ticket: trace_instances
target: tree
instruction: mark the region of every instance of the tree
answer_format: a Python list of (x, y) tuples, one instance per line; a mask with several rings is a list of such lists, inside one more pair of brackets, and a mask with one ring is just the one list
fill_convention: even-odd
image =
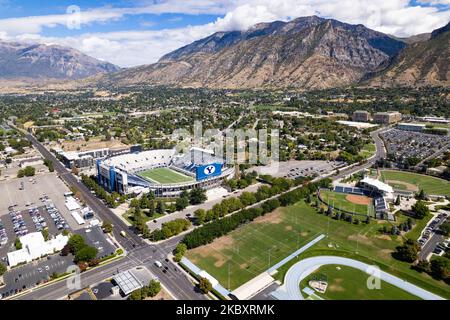
[(206, 215), (206, 211), (203, 209), (197, 209), (194, 213), (194, 215), (197, 220), (197, 224), (201, 225), (201, 224), (205, 223)]
[(430, 272), (430, 263), (428, 261), (424, 260), (420, 260), (413, 268), (419, 272), (423, 272), (428, 273)]
[(401, 246), (397, 246), (396, 248), (396, 252), (394, 252), (394, 257), (399, 260), (409, 262), (417, 261), (419, 248), (418, 243), (410, 239), (409, 239)]
[(400, 205), (401, 201), (400, 196), (397, 196), (395, 203), (395, 205), (398, 205), (396, 206)]
[(22, 248), (22, 244), (19, 238), (16, 238), (15, 241), (14, 245), (16, 249), (17, 250), (21, 250)]
[(149, 284), (146, 288), (146, 295), (150, 297), (153, 297), (157, 295), (161, 290), (161, 283), (153, 279), (149, 282)]
[(75, 254), (84, 247), (86, 246), (84, 238), (81, 235), (77, 234), (73, 234), (69, 239), (67, 245), (69, 246), (71, 253)]
[(328, 206), (327, 213), (327, 215), (331, 217), (333, 214), (333, 208), (330, 206)]
[(430, 212), (428, 207), (423, 201), (419, 200), (412, 206), (412, 210), (416, 219), (422, 219), (428, 215), (429, 213)]
[(49, 237), (49, 233), (48, 228), (46, 228), (41, 231), (41, 232), (43, 236), (45, 241), (48, 241)]
[(244, 207), (246, 207), (255, 203), (257, 200), (254, 194), (249, 192), (243, 192), (239, 197), (239, 199)]
[(6, 266), (1, 262), (0, 263), (0, 276), (2, 276), (7, 270)]
[(165, 210), (165, 205), (163, 201), (158, 201), (156, 208), (156, 212), (159, 214), (164, 214)]
[(186, 244), (182, 243), (179, 243), (174, 250), (173, 255), (174, 253), (174, 260), (177, 262), (181, 261), (182, 258), (187, 250), (187, 248)]
[(212, 285), (210, 281), (206, 278), (201, 277), (198, 285), (201, 292), (205, 294), (209, 293), (212, 289)]
[(417, 199), (420, 200), (425, 200), (427, 199), (427, 195), (425, 193), (423, 189), (421, 189), (419, 193), (416, 196)]
[(70, 247), (67, 243), (63, 248), (60, 253), (61, 256), (67, 256), (71, 251)]
[(207, 198), (205, 190), (201, 188), (195, 188), (190, 191), (189, 198), (190, 204), (194, 205), (203, 203), (204, 202), (208, 199)]
[(180, 197), (179, 199), (178, 197), (175, 204), (177, 212), (178, 211), (180, 211), (186, 208), (189, 204), (189, 199), (186, 197)]
[(443, 257), (441, 257), (437, 256), (431, 260), (430, 269), (432, 274), (439, 279), (446, 280), (450, 279), (450, 259)]
[(76, 252), (75, 257), (75, 262), (88, 262), (88, 263), (94, 259), (95, 259), (98, 252), (97, 248), (89, 246), (85, 245), (87, 246), (85, 246)]
[(450, 233), (450, 222), (447, 221), (442, 224), (441, 224), (439, 228), (442, 233), (446, 236), (448, 236)]
[(103, 232), (106, 233), (111, 233), (113, 228), (112, 224), (108, 221), (104, 221), (102, 225)]
[(141, 300), (143, 299), (142, 294), (142, 289), (138, 289), (134, 291), (128, 296), (128, 300)]

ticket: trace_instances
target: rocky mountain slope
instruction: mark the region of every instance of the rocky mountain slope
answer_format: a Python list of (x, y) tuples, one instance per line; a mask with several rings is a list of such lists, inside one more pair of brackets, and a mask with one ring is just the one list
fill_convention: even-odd
[(429, 40), (411, 44), (400, 53), (388, 68), (379, 75), (370, 81), (371, 85), (382, 86), (446, 86), (450, 86), (450, 23), (443, 27), (433, 31)]
[(19, 79), (39, 80), (56, 79), (79, 79), (88, 77), (100, 73), (106, 73), (118, 71), (120, 68), (112, 64), (95, 59), (84, 54), (74, 49), (53, 45), (31, 44), (4, 42), (0, 42), (0, 79), (16, 80)]
[(367, 28), (362, 25), (352, 25), (333, 20), (313, 16), (300, 18), (287, 22), (261, 23), (245, 31), (219, 32), (181, 48), (162, 57), (158, 63), (129, 69), (116, 73), (103, 76), (99, 84), (119, 86), (137, 84), (171, 85), (197, 87), (230, 88), (289, 87), (304, 89), (318, 89), (348, 85), (359, 81), (368, 73), (376, 72), (385, 68), (396, 55), (407, 45), (403, 42)]

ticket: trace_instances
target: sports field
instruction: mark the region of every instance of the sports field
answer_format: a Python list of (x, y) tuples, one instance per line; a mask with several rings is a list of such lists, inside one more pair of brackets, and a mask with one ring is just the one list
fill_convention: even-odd
[(360, 214), (374, 216), (373, 199), (365, 196), (356, 195), (340, 193), (332, 191), (326, 190), (322, 190), (320, 193), (323, 201), (332, 206), (339, 209)]
[[(315, 238), (321, 233), (317, 230), (309, 230), (298, 217), (302, 212), (278, 210), (259, 218), (253, 222), (239, 228), (228, 235), (217, 239), (211, 244), (188, 251), (186, 257), (213, 276), (226, 288), (233, 290), (255, 277)], [(307, 211), (314, 212), (314, 209), (308, 206), (304, 206), (301, 211)]]
[(407, 172), (386, 170), (382, 170), (381, 173), (381, 180), (391, 185), (395, 189), (403, 190), (408, 191), (417, 192), (423, 189), (425, 193), (431, 195), (435, 195), (450, 196), (450, 182), (442, 179), (425, 175)]
[(193, 178), (182, 174), (168, 168), (157, 168), (151, 170), (140, 172), (138, 175), (152, 182), (155, 182), (161, 184), (173, 184), (178, 183), (189, 182), (194, 180)]
[(328, 282), (327, 290), (323, 293), (315, 292), (320, 297), (329, 300), (411, 300), (419, 298), (401, 289), (386, 282), (381, 281), (379, 289), (370, 289), (366, 286), (369, 275), (362, 271), (351, 267), (334, 265), (326, 265), (321, 267), (303, 280), (300, 284), (300, 290), (308, 286), (309, 280), (322, 280)]
[[(373, 220), (368, 224), (362, 222), (358, 225), (336, 220), (318, 213), (316, 209), (302, 201), (292, 206), (279, 209), (274, 212), (241, 227), (226, 236), (216, 239), (213, 243), (188, 251), (186, 257), (216, 278), (224, 287), (234, 289), (251, 279), (307, 243), (320, 234), (324, 234), (328, 236), (300, 255), (300, 259), (312, 256), (323, 255), (337, 255), (359, 260), (363, 262), (380, 266), (383, 270), (442, 296), (450, 300), (450, 287), (442, 281), (437, 281), (428, 275), (411, 269), (410, 264), (393, 259), (391, 254), (402, 241), (401, 237), (382, 234), (381, 230), (384, 225), (391, 227), (390, 222)], [(298, 260), (295, 259), (278, 269), (278, 273), (273, 277), (283, 282), (285, 273)]]

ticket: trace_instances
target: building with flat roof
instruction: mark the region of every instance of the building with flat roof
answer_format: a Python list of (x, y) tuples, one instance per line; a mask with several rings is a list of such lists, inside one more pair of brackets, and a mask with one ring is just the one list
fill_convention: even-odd
[(123, 148), (115, 149), (105, 148), (85, 151), (75, 152), (65, 152), (61, 151), (57, 153), (61, 161), (66, 167), (70, 169), (74, 167), (79, 168), (86, 168), (95, 166), (94, 160), (104, 158), (110, 156), (122, 154), (131, 152), (137, 147), (128, 148)]
[(140, 289), (144, 287), (144, 284), (135, 276), (131, 270), (127, 270), (127, 271), (122, 272), (113, 277), (113, 280), (117, 285), (123, 293), (124, 295), (128, 295), (132, 293), (134, 291)]
[(407, 131), (419, 132), (423, 131), (426, 127), (427, 126), (423, 124), (407, 123), (398, 123), (396, 128), (402, 130)]
[(381, 112), (375, 113), (373, 119), (375, 123), (377, 123), (387, 125), (399, 122), (402, 118), (402, 114), (400, 112), (394, 111), (390, 111), (392, 112)]
[(364, 110), (358, 110), (353, 113), (352, 120), (358, 122), (368, 122), (370, 119), (370, 113)]
[(59, 235), (52, 239), (46, 242), (41, 232), (33, 232), (19, 238), (22, 245), (22, 249), (11, 252), (10, 251), (7, 255), (9, 265), (12, 267), (16, 266), (22, 263), (28, 263), (34, 260), (50, 254), (56, 253), (58, 251), (62, 250), (69, 240), (68, 236)]

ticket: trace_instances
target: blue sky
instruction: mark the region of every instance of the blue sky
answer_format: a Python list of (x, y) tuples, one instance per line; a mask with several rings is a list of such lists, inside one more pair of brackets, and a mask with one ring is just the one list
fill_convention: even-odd
[[(132, 66), (156, 62), (163, 54), (217, 31), (244, 30), (256, 23), (278, 20), (287, 21), (300, 16), (317, 15), (328, 18), (333, 18), (350, 23), (361, 23), (372, 29), (399, 36), (407, 36), (430, 31), (447, 23), (450, 19), (450, 0), (271, 0), (137, 0), (96, 1), (78, 0), (39, 1), (25, 0), (0, 0), (0, 38), (4, 41), (23, 41), (70, 46), (99, 59), (106, 60), (121, 66)], [(71, 8), (69, 15), (67, 9)]]

